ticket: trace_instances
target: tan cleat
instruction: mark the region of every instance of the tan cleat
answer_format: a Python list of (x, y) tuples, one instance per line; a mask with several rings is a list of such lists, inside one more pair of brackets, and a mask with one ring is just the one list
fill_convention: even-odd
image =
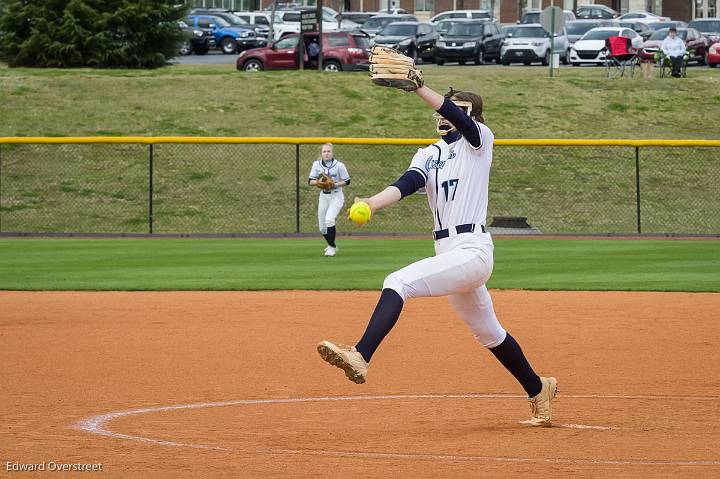
[(329, 341), (323, 341), (318, 344), (317, 349), (322, 359), (332, 365), (344, 370), (347, 377), (352, 381), (358, 384), (364, 384), (369, 365), (355, 348), (356, 347), (339, 344), (335, 344)]
[(528, 423), (535, 427), (550, 427), (552, 414), (551, 403), (555, 396), (557, 391), (557, 380), (553, 377), (541, 377), (542, 387), (541, 392), (533, 398), (529, 398), (532, 416)]

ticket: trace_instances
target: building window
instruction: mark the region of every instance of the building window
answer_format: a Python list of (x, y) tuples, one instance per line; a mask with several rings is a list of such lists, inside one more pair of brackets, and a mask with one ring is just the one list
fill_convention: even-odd
[(419, 11), (434, 12), (435, 8), (435, 0), (415, 0), (415, 11), (417, 12)]

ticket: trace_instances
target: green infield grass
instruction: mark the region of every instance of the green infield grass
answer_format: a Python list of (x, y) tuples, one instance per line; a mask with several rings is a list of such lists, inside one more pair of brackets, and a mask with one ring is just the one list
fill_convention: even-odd
[[(386, 274), (433, 253), (433, 241), (425, 239), (339, 239), (339, 254), (333, 258), (322, 257), (324, 242), (320, 239), (0, 239), (0, 290), (369, 290), (380, 289)], [(490, 288), (544, 290), (623, 290), (720, 292), (720, 241), (497, 239), (495, 250), (495, 269), (489, 284)]]

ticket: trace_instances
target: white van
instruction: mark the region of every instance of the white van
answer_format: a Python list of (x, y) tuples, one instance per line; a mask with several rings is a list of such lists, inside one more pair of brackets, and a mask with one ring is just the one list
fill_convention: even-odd
[(251, 24), (262, 25), (269, 27), (270, 23), (270, 13), (266, 12), (260, 12), (234, 11), (233, 14), (241, 18)]
[(492, 12), (488, 10), (453, 10), (440, 13), (429, 19), (429, 23), (435, 24), (441, 20), (459, 18), (466, 18), (479, 20), (486, 19), (492, 19), (493, 17)]

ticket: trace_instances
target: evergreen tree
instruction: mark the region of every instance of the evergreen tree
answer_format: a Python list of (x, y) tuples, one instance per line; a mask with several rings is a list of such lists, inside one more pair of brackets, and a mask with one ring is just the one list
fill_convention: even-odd
[(156, 68), (166, 64), (168, 60), (176, 56), (183, 36), (176, 22), (185, 15), (185, 6), (177, 6), (177, 0), (0, 0), (0, 58), (12, 66), (43, 67), (78, 67), (85, 66), (107, 68)]

